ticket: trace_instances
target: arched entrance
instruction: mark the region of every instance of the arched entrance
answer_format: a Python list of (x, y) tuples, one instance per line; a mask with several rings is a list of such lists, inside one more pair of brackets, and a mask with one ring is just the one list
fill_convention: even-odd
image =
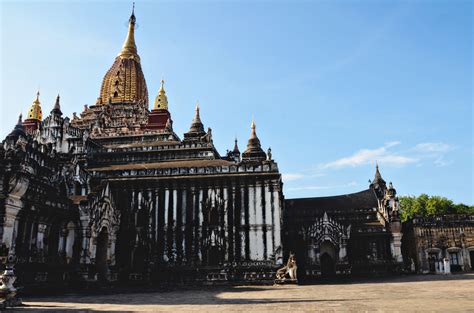
[(102, 281), (107, 280), (107, 255), (109, 236), (107, 229), (104, 226), (97, 237), (96, 258), (96, 268), (98, 275), (98, 280)]
[(322, 277), (327, 278), (334, 277), (335, 275), (336, 252), (336, 248), (333, 243), (327, 240), (323, 242), (322, 242), (320, 246), (320, 257), (321, 273)]

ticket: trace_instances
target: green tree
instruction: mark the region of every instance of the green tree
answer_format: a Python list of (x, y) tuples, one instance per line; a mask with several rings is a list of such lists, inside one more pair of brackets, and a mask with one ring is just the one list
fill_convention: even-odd
[(440, 214), (474, 214), (474, 206), (469, 206), (461, 203), (459, 204), (454, 204), (452, 200), (439, 196), (429, 196), (425, 194), (421, 194), (420, 196), (399, 196), (401, 216), (402, 221), (405, 221), (414, 217), (415, 216), (428, 216)]
[(456, 212), (453, 212), (453, 207), (454, 205), (452, 201), (444, 197), (436, 196), (431, 196), (427, 201), (425, 205), (426, 205), (426, 211), (427, 215), (446, 214), (451, 214)]
[(414, 215), (420, 213), (415, 211), (419, 208), (418, 204), (417, 197), (413, 196), (401, 196), (399, 198), (401, 217), (402, 221), (405, 221), (412, 218)]
[(454, 205), (454, 212), (458, 214), (474, 214), (474, 206), (469, 206), (461, 203), (459, 204)]

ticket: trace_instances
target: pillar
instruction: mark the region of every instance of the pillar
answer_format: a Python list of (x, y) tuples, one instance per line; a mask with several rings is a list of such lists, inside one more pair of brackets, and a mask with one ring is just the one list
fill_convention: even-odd
[(274, 185), (273, 190), (273, 195), (272, 200), (273, 212), (274, 234), (273, 233), (274, 241), (274, 249), (276, 249), (281, 246), (281, 212), (280, 199), (279, 190), (278, 192), (279, 187)]
[(274, 223), (272, 213), (272, 208), (271, 195), (270, 186), (266, 183), (264, 187), (265, 207), (265, 216), (266, 234), (265, 232), (266, 240), (266, 253), (267, 259), (270, 259), (274, 252), (273, 243), (273, 235)]
[(224, 206), (222, 214), (223, 214), (223, 221), (224, 233), (225, 235), (223, 239), (224, 245), (224, 253), (225, 261), (229, 261), (229, 241), (231, 240), (229, 237), (229, 233), (228, 216), (227, 211), (228, 213), (228, 196), (227, 189), (225, 186), (223, 189), (223, 198), (224, 202), (223, 204)]
[(164, 198), (164, 213), (163, 234), (163, 239), (164, 243), (163, 248), (164, 246), (163, 253), (163, 259), (166, 263), (169, 260), (168, 255), (168, 241), (169, 227), (168, 223), (169, 219), (169, 195), (170, 191), (166, 186)]
[(255, 226), (256, 249), (256, 260), (264, 260), (265, 250), (264, 246), (264, 242), (267, 238), (264, 238), (263, 228), (264, 220), (263, 221), (264, 215), (264, 209), (262, 203), (262, 186), (258, 181), (254, 188), (255, 206)]
[(240, 231), (241, 253), (241, 260), (243, 260), (247, 259), (247, 255), (246, 253), (247, 249), (246, 245), (247, 241), (246, 235), (247, 237), (247, 228), (248, 226), (246, 222), (246, 217), (248, 210), (248, 206), (245, 200), (245, 186), (241, 186), (240, 201), (241, 202), (240, 209)]
[[(15, 253), (15, 245), (16, 233), (15, 228), (16, 222), (16, 218), (21, 208), (17, 206), (10, 204), (5, 204), (5, 215), (3, 225), (3, 231), (2, 235), (1, 242), (5, 244), (8, 249), (10, 249), (9, 253)], [(8, 203), (10, 199), (7, 199)], [(17, 203), (20, 204), (21, 202)]]
[(181, 196), (182, 199), (181, 204), (181, 240), (182, 238), (181, 246), (183, 262), (185, 262), (187, 258), (186, 253), (186, 221), (187, 203), (187, 199), (186, 197), (187, 193), (186, 189), (182, 189)]
[(255, 186), (248, 186), (249, 198), (248, 196), (249, 228), (249, 238), (250, 260), (258, 260), (258, 240), (259, 240), (257, 232), (257, 216), (256, 203)]

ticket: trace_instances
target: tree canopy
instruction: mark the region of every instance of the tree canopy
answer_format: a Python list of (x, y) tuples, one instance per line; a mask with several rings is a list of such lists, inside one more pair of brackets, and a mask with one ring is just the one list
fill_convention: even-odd
[(414, 217), (415, 216), (429, 216), (441, 214), (474, 214), (474, 206), (469, 206), (461, 203), (455, 204), (452, 200), (439, 196), (429, 196), (425, 194), (422, 194), (418, 196), (400, 196), (399, 198), (402, 222)]

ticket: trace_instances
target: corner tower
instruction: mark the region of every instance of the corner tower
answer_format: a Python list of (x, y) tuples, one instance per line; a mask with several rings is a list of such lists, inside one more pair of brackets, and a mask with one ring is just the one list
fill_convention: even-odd
[(267, 157), (266, 153), (262, 150), (259, 138), (257, 137), (256, 130), (256, 126), (254, 121), (252, 118), (251, 129), (251, 134), (246, 149), (242, 155), (242, 160), (245, 161), (262, 161), (266, 159)]
[(144, 106), (148, 107), (148, 93), (145, 78), (141, 66), (134, 35), (136, 22), (136, 18), (133, 10), (129, 19), (128, 32), (122, 48), (111, 67), (104, 76), (99, 96), (96, 103), (98, 105), (110, 103), (132, 103), (141, 102)]
[(28, 112), (27, 117), (23, 123), (24, 128), (27, 133), (33, 133), (37, 130), (42, 119), (42, 114), (41, 103), (39, 99), (39, 94), (40, 96), (39, 90), (36, 95), (36, 99), (33, 102)]
[(167, 124), (168, 120), (171, 120), (171, 116), (168, 110), (168, 101), (164, 87), (164, 80), (161, 80), (160, 88), (154, 102), (154, 106), (153, 109), (148, 116), (148, 122), (146, 128), (149, 129), (165, 129)]

